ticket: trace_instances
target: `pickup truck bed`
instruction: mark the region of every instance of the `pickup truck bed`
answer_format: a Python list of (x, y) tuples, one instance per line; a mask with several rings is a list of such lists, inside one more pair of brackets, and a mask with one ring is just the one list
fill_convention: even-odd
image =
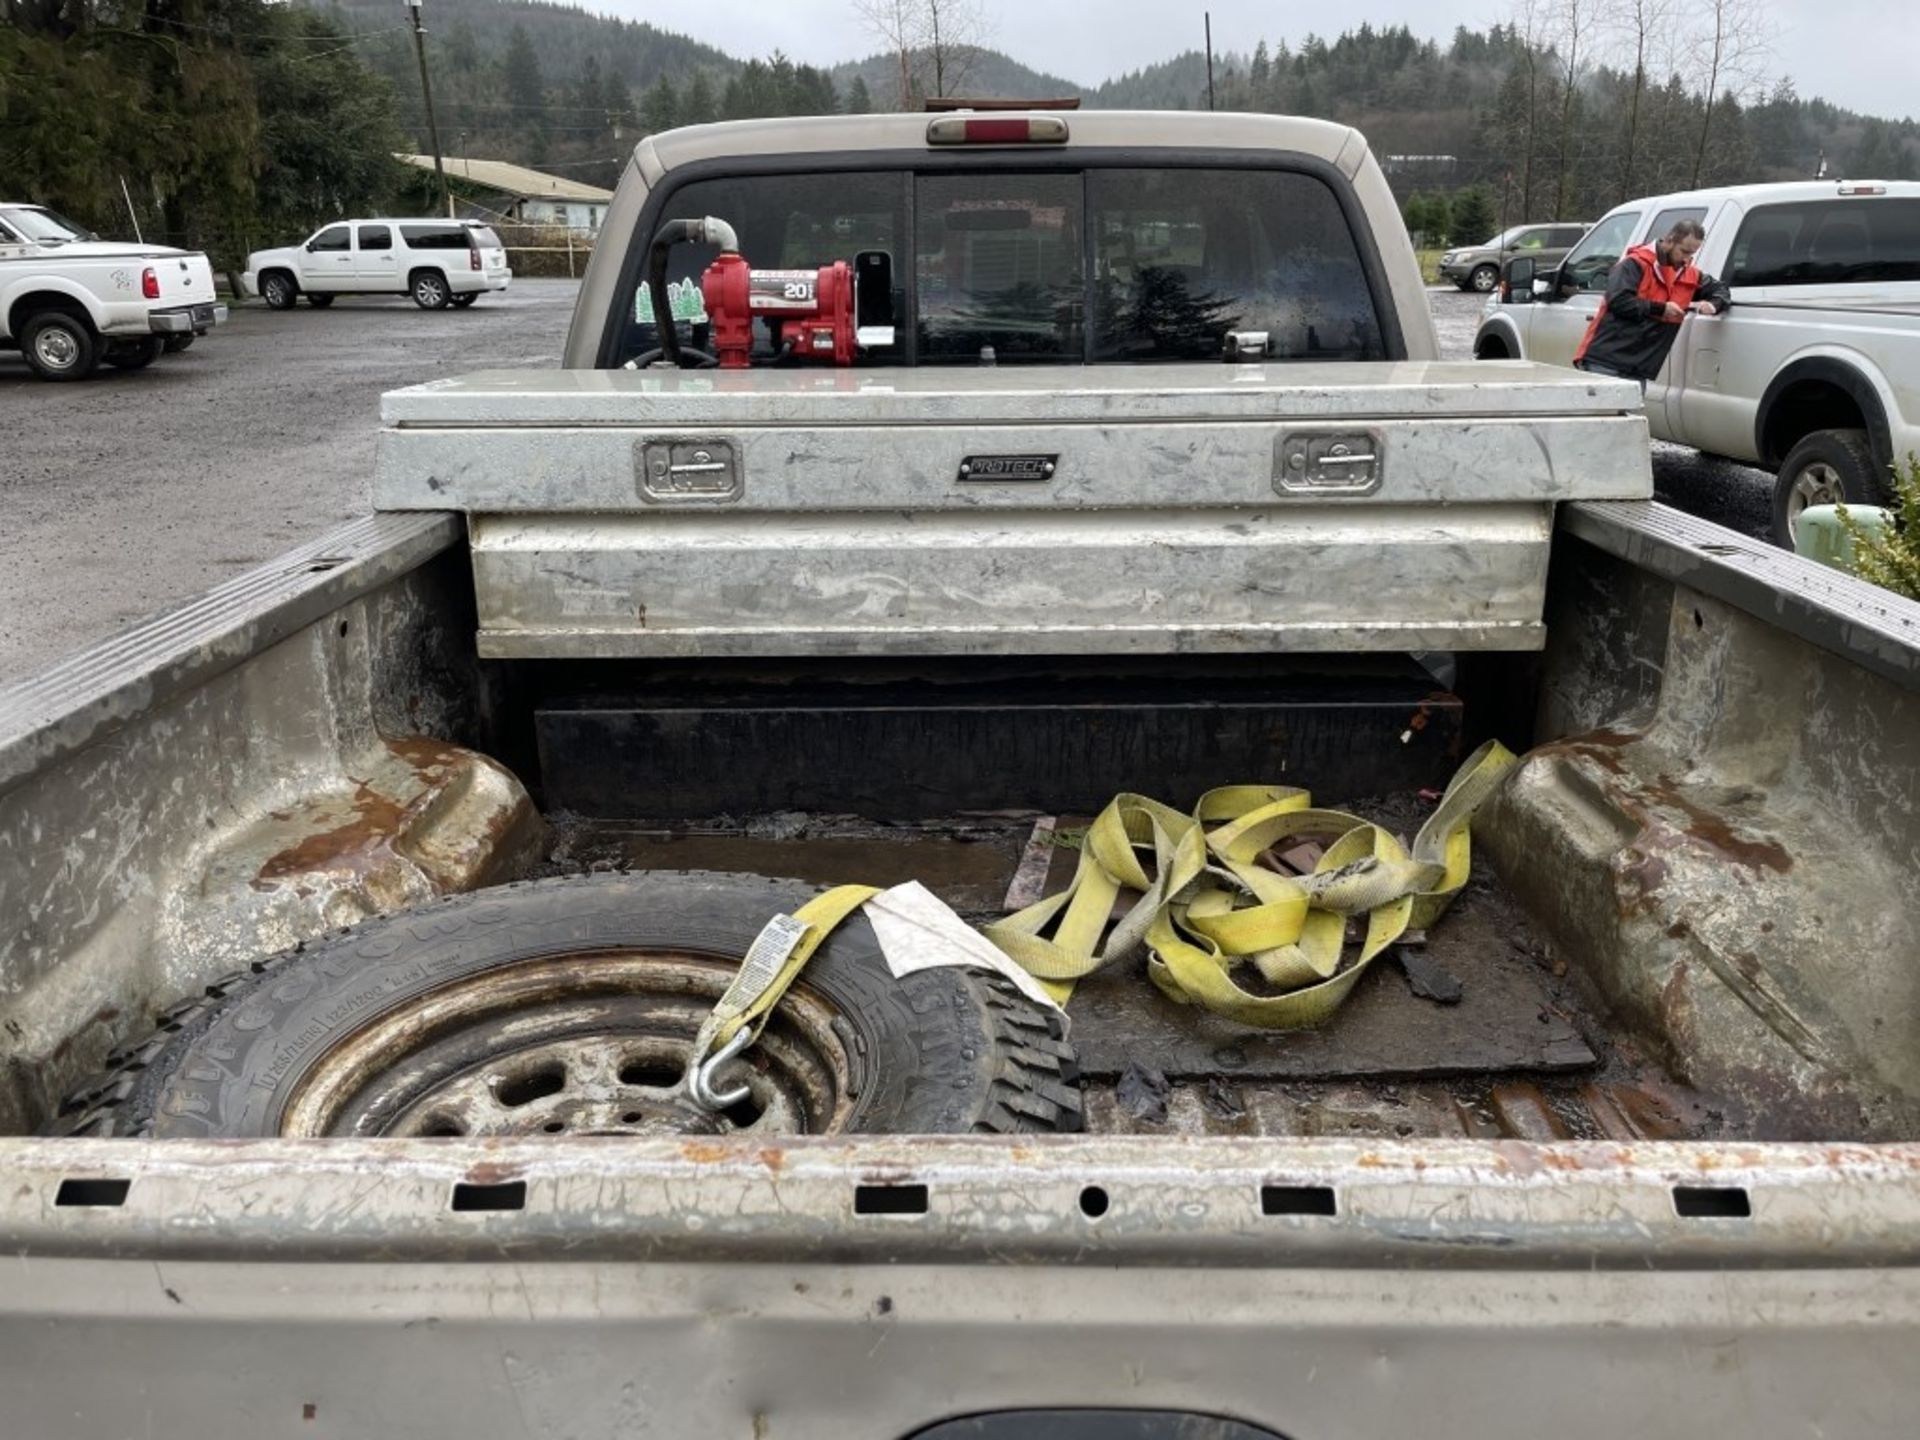
[[(1127, 965), (1081, 984), (1068, 1008), (1087, 1098), (1087, 1129), (1096, 1134), (1572, 1140), (1769, 1139), (1791, 1124), (1768, 1116), (1730, 1116), (1725, 1104), (1692, 1092), (1611, 1032), (1605, 1010), (1591, 1002), (1498, 877), (1486, 873), (1458, 900), (1411, 959), (1420, 987), (1400, 965), (1375, 966), (1331, 1025), (1305, 1033), (1263, 1034), (1175, 1005), (1150, 986), (1142, 963)], [(998, 919), (1011, 907), (1066, 886), (1088, 816), (973, 814), (912, 823), (880, 824), (853, 816), (788, 813), (657, 824), (554, 816), (554, 846), (541, 874), (583, 874), (605, 869), (717, 870), (794, 876), (821, 884), (921, 882), (975, 924)], [(1378, 797), (1327, 797), (1329, 802), (1411, 834), (1428, 808), (1410, 792)]]
[[(393, 397), (375, 487), (388, 512), (343, 528), (0, 697), (0, 1294), (9, 1425), (27, 1435), (736, 1435), (768, 1440), (991, 1440), (993, 1411), (1038, 1410), (999, 1437), (1070, 1434), (1062, 1406), (1168, 1412), (1136, 1433), (1328, 1440), (1857, 1435), (1911, 1430), (1920, 1293), (1920, 607), (1653, 503), (1638, 389), (1528, 365), (1441, 367), (1392, 195), (1357, 134), (1275, 116), (1085, 114), (1007, 119), (886, 115), (707, 126), (644, 142), (611, 210), (559, 376), (484, 376)], [(696, 1030), (773, 910), (811, 903), (789, 882), (678, 874), (688, 864), (932, 884), (977, 919), (1058, 881), (1078, 822), (1125, 788), (1183, 807), (1217, 784), (1299, 785), (1374, 816), (1376, 861), (1468, 755), (1496, 736), (1520, 755), (1471, 819), (1472, 881), (1415, 943), (1404, 891), (1363, 987), (1312, 1029), (1259, 1034), (1171, 1004), (1127, 966), (1079, 985), (1069, 1037), (1003, 974), (935, 968), (889, 975), (861, 916), (846, 922), (723, 1083), (766, 1077), (804, 1031), (824, 1104), (679, 1104)], [(1129, 207), (1159, 171), (1200, 170), (1222, 236), (1257, 220), (1300, 242), (1298, 205), (1246, 206), (1241, 170), (1329, 198), (1320, 240), (1386, 318), (1339, 366), (1285, 295), (1278, 351), (1208, 338), (1206, 363), (1103, 365), (1093, 329), (1062, 365), (921, 364), (970, 324), (951, 301), (972, 262), (1091, 253), (1063, 243), (1076, 192), (1097, 218)], [(707, 177), (768, 180), (732, 209), (759, 264), (786, 263), (787, 202), (850, 194), (861, 171), (889, 214), (921, 191), (953, 197), (905, 294), (903, 363), (837, 370), (604, 371), (647, 353), (636, 298)], [(1021, 224), (959, 192), (1027, 190)], [(1155, 242), (1153, 216), (1098, 229), (1121, 249)]]

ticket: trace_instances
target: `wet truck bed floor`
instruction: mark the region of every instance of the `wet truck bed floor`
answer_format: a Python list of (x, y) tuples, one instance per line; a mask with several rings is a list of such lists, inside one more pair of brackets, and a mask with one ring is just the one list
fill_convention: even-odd
[[(1483, 862), (1473, 880), (1419, 946), (1398, 947), (1377, 959), (1333, 1018), (1317, 1029), (1275, 1033), (1250, 1029), (1168, 999), (1149, 982), (1140, 957), (1083, 981), (1068, 1006), (1087, 1095), (1088, 1128), (1097, 1132), (1620, 1140), (1713, 1137), (1722, 1121), (1708, 1101), (1669, 1082), (1657, 1067), (1614, 1038)], [(904, 825), (790, 812), (742, 820), (647, 825), (556, 815), (549, 874), (616, 869), (718, 870), (885, 886), (917, 879), (974, 924), (991, 920), (1065, 886), (1078, 859), (1072, 841), (1089, 817), (986, 813)], [(1420, 811), (1397, 799), (1342, 807), (1410, 833)]]

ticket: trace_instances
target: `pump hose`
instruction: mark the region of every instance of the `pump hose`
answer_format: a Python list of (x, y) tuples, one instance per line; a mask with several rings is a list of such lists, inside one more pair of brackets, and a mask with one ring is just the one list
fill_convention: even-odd
[(724, 252), (738, 253), (738, 238), (731, 224), (714, 217), (699, 219), (677, 219), (666, 222), (656, 233), (648, 253), (647, 279), (653, 315), (662, 357), (676, 368), (682, 366), (682, 353), (667, 291), (667, 268), (669, 252), (676, 243), (714, 243)]

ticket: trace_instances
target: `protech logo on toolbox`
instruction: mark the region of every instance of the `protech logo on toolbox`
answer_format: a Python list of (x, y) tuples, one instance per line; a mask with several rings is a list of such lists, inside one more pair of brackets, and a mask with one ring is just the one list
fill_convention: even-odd
[(963, 459), (958, 472), (958, 480), (977, 482), (1001, 481), (1038, 482), (1051, 478), (1055, 472), (1058, 458), (1057, 454), (1048, 454), (968, 456)]

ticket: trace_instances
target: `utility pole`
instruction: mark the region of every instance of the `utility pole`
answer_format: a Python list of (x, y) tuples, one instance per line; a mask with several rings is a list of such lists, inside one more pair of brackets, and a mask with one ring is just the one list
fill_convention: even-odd
[(1205, 13), (1206, 58), (1207, 72), (1209, 111), (1215, 110), (1215, 100), (1213, 66), (1213, 55), (1211, 43), (1210, 11)]
[(444, 169), (433, 104), (424, 45), (424, 31), (421, 14), (421, 0), (406, 0), (411, 17), (435, 170), (447, 215), (452, 219), (454, 211), (450, 189)]

